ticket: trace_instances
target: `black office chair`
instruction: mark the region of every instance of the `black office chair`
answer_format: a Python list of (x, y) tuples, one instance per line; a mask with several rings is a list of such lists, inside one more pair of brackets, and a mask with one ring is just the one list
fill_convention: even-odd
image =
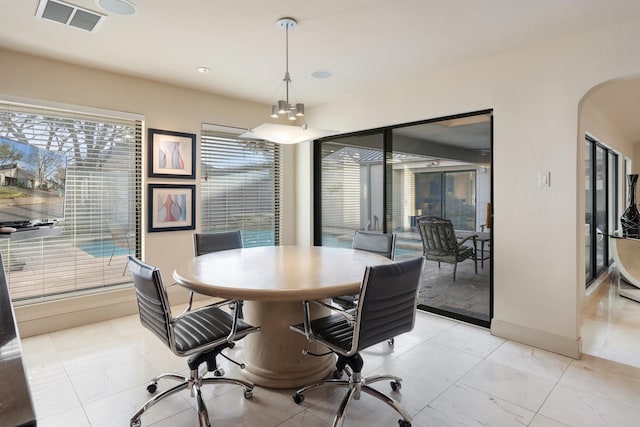
[[(368, 251), (388, 258), (393, 260), (395, 251), (396, 239), (396, 233), (387, 234), (361, 231), (355, 231), (354, 234), (352, 246), (353, 249)], [(334, 297), (333, 302), (345, 309), (354, 309), (357, 302), (357, 295), (343, 295), (345, 296)]]
[[(223, 350), (232, 346), (234, 341), (260, 329), (252, 326), (220, 309), (219, 307), (229, 301), (214, 304), (173, 317), (168, 298), (159, 269), (146, 264), (132, 256), (129, 256), (129, 267), (135, 287), (141, 324), (151, 331), (178, 356), (188, 357), (189, 375), (185, 376), (172, 373), (164, 373), (152, 379), (147, 387), (147, 392), (154, 393), (157, 389), (158, 381), (163, 378), (180, 381), (179, 384), (154, 396), (141, 407), (130, 420), (130, 427), (139, 427), (141, 423), (140, 416), (161, 400), (184, 389), (189, 389), (196, 402), (200, 426), (210, 426), (207, 409), (203, 401), (200, 388), (205, 384), (227, 383), (244, 386), (244, 398), (252, 397), (254, 385), (248, 381), (222, 377), (224, 371), (217, 367), (216, 357)], [(215, 377), (205, 379), (199, 372), (199, 366), (206, 362), (208, 372), (213, 372)]]
[[(392, 390), (397, 391), (401, 386), (401, 378), (390, 375), (377, 375), (362, 379), (361, 372), (364, 362), (360, 355), (360, 351), (414, 328), (417, 302), (417, 292), (423, 261), (422, 257), (390, 264), (370, 267), (366, 268), (358, 303), (353, 316), (347, 312), (320, 301), (304, 301), (304, 323), (292, 325), (291, 329), (306, 336), (309, 341), (316, 341), (324, 345), (338, 355), (334, 377), (300, 389), (293, 395), (293, 400), (300, 405), (304, 400), (304, 394), (310, 390), (325, 386), (333, 387), (337, 386), (348, 387), (348, 391), (340, 405), (333, 422), (334, 427), (339, 425), (344, 420), (347, 407), (353, 399), (359, 400), (361, 390), (386, 403), (398, 412), (403, 417), (399, 421), (400, 427), (410, 427), (412, 418), (396, 401), (368, 385), (374, 382), (390, 379)], [(336, 313), (314, 320), (310, 320), (309, 302), (331, 308)], [(344, 371), (348, 373), (348, 380), (341, 379)]]
[[(233, 249), (238, 249), (243, 247), (242, 235), (240, 230), (235, 231), (212, 233), (194, 233), (194, 245), (195, 257), (209, 253)], [(232, 307), (234, 310), (237, 306), (240, 320), (244, 318), (243, 313), (243, 301), (236, 301)], [(191, 306), (194, 295), (192, 291), (189, 298), (189, 307)]]

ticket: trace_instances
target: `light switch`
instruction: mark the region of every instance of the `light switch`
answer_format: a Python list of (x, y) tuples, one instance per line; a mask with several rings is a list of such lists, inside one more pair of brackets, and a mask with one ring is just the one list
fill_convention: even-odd
[(550, 172), (546, 171), (547, 172), (540, 172), (539, 175), (539, 187), (550, 187)]

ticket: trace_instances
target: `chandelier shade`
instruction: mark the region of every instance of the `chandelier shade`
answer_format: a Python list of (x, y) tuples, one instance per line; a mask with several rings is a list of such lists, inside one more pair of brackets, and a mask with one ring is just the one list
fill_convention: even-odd
[(330, 130), (309, 128), (306, 126), (296, 126), (273, 123), (264, 123), (241, 135), (240, 138), (245, 139), (259, 139), (281, 144), (295, 144), (306, 141), (309, 141), (337, 133), (336, 131)]
[(283, 80), (284, 84), (284, 99), (280, 99), (271, 105), (270, 114), (271, 118), (277, 119), (286, 117), (292, 124), (291, 125), (278, 123), (265, 123), (256, 127), (241, 135), (240, 138), (252, 140), (259, 139), (281, 144), (294, 144), (323, 137), (337, 133), (336, 131), (323, 129), (313, 129), (308, 127), (306, 123), (299, 125), (293, 125), (297, 118), (304, 117), (305, 113), (305, 104), (297, 101), (291, 102), (289, 98), (290, 90), (290, 86), (292, 82), (289, 70), (289, 57), (288, 34), (290, 29), (296, 28), (297, 22), (295, 19), (288, 17), (277, 19), (276, 26), (286, 31), (286, 66)]

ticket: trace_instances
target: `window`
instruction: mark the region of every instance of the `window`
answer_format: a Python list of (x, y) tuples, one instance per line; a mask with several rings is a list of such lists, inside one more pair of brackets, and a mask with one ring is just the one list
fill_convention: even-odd
[(220, 232), (242, 229), (244, 247), (280, 245), (280, 166), (281, 162), (279, 145), (265, 141), (241, 140), (232, 134), (209, 130), (206, 124), (202, 129), (201, 148), (201, 194), (200, 209), (201, 227), (203, 232)]
[(426, 216), (435, 216), (450, 219), (456, 230), (466, 230), (471, 231), (476, 230), (476, 170), (466, 171), (431, 172), (416, 173), (415, 182), (416, 198), (416, 211)]
[(619, 187), (618, 180), (618, 155), (588, 135), (585, 140), (585, 268), (587, 287), (613, 262), (610, 254), (608, 233), (613, 231), (617, 228)]
[(33, 300), (46, 297), (71, 295), (89, 290), (97, 290), (129, 283), (130, 279), (125, 273), (127, 254), (140, 255), (139, 233), (140, 215), (141, 144), (142, 124), (140, 120), (118, 118), (0, 102), (0, 136), (12, 140), (27, 143), (66, 155), (68, 164), (65, 189), (65, 220), (60, 223), (61, 235), (30, 239), (6, 238), (0, 239), (0, 247), (12, 300)]

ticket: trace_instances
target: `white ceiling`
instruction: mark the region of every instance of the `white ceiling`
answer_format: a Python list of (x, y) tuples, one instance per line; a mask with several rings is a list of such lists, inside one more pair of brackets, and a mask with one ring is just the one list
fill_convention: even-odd
[[(40, 0), (0, 0), (0, 46), (14, 50), (267, 104), (281, 97), (280, 87), (285, 67), (285, 32), (274, 25), (279, 17), (290, 16), (298, 20), (298, 27), (289, 32), (290, 71), (297, 100), (309, 106), (372, 90), (393, 80), (407, 79), (455, 64), (490, 56), (508, 50), (640, 16), (640, 0), (454, 0), (237, 0), (132, 0), (138, 12), (130, 17), (109, 15), (96, 31), (91, 33), (34, 17)], [(95, 0), (69, 0), (75, 5), (104, 14)], [(311, 72), (329, 69), (334, 75), (326, 79), (314, 79)], [(211, 67), (211, 72), (201, 75), (195, 69), (200, 66)]]

